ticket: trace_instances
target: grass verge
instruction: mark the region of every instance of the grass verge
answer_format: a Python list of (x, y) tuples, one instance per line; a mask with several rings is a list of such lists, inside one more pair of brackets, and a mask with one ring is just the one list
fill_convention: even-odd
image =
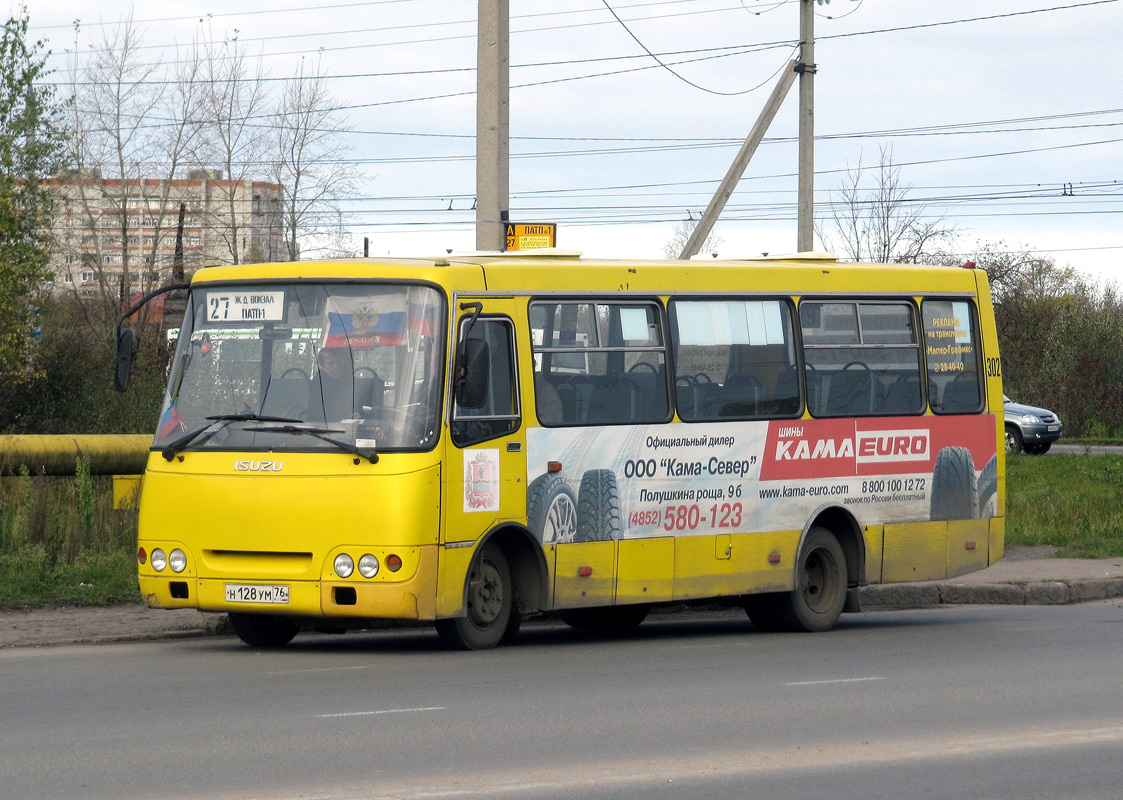
[(1123, 556), (1123, 455), (1082, 455), (1016, 456), (1007, 459), (1006, 497), (1007, 501), (1006, 546), (1049, 545), (1061, 548), (1062, 556), (1097, 558)]
[(90, 476), (88, 460), (79, 458), (75, 477), (30, 476), (25, 470), (18, 476), (0, 478), (0, 609), (22, 608), (59, 605), (106, 605), (140, 602), (135, 560), (137, 512), (133, 509), (114, 509), (112, 479), (107, 476)]

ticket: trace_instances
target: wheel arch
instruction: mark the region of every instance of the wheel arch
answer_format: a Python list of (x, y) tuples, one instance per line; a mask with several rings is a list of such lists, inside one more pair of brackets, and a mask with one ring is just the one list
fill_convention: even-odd
[(849, 510), (839, 506), (826, 506), (815, 513), (801, 534), (800, 545), (801, 552), (808, 534), (813, 527), (821, 527), (833, 534), (841, 546), (846, 559), (847, 577), (847, 587), (854, 588), (866, 584), (866, 553), (865, 538), (861, 526)]
[(487, 532), (476, 549), (481, 550), (490, 543), (500, 548), (507, 560), (515, 595), (514, 610), (523, 615), (540, 611), (547, 607), (549, 579), (549, 571), (542, 546), (524, 525), (512, 524), (501, 524)]

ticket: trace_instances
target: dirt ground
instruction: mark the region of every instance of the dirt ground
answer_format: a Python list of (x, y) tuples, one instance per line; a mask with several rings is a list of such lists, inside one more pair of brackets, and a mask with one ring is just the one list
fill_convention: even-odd
[(171, 637), (225, 633), (227, 625), (225, 614), (205, 614), (193, 609), (156, 610), (137, 605), (103, 607), (70, 607), (6, 611), (0, 612), (0, 648), (140, 640)]

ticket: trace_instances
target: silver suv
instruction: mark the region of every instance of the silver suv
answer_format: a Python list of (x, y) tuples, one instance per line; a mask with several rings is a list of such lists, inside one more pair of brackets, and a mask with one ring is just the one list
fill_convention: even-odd
[(1058, 416), (1053, 412), (1046, 409), (1016, 403), (1004, 395), (1005, 427), (1005, 449), (1007, 454), (1015, 454), (1023, 451), (1029, 454), (1043, 454), (1049, 450), (1053, 442), (1061, 438), (1063, 425)]

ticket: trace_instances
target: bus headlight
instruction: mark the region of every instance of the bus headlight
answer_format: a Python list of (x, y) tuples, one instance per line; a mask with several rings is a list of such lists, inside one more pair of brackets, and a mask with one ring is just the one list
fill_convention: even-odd
[(151, 554), (151, 567), (157, 572), (162, 572), (167, 565), (167, 556), (165, 552), (162, 548), (154, 548)]
[(365, 554), (359, 559), (358, 567), (360, 574), (365, 578), (370, 579), (377, 575), (380, 566), (377, 557), (370, 554)]
[(171, 551), (168, 559), (168, 563), (172, 571), (177, 574), (183, 572), (187, 565), (187, 560), (185, 552), (177, 548)]
[(344, 552), (336, 556), (333, 566), (336, 574), (342, 578), (347, 578), (354, 572), (354, 562), (352, 558)]

